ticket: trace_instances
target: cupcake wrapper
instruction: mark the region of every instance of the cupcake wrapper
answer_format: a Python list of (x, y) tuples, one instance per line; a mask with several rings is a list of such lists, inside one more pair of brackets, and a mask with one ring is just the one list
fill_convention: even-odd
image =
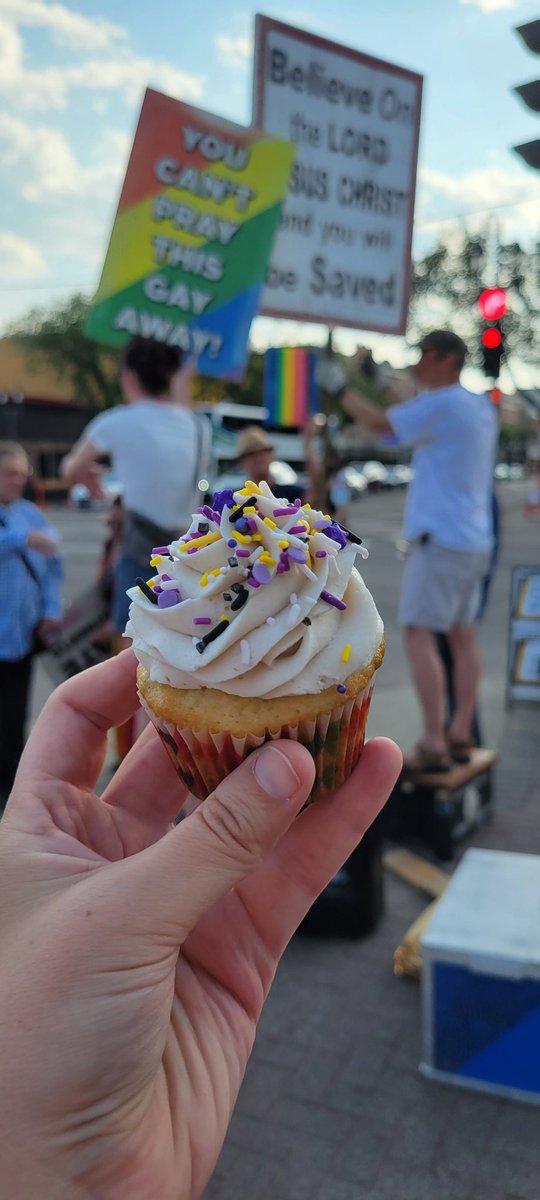
[(350, 775), (362, 752), (373, 685), (371, 680), (369, 685), (353, 699), (314, 719), (307, 719), (295, 725), (285, 725), (262, 734), (237, 737), (227, 733), (179, 728), (158, 718), (141, 696), (141, 704), (157, 729), (180, 777), (199, 802), (204, 800), (230, 772), (236, 768), (252, 751), (267, 741), (282, 738), (295, 740), (306, 746), (314, 759), (316, 770), (314, 786), (306, 804), (334, 792)]

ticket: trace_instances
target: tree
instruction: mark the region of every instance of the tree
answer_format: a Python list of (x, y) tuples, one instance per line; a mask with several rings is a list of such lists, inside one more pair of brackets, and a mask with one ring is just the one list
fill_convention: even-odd
[(525, 252), (517, 241), (497, 245), (489, 233), (472, 236), (462, 231), (437, 245), (413, 265), (409, 336), (416, 338), (434, 324), (432, 313), (437, 312), (437, 325), (450, 325), (467, 340), (471, 350), (471, 360), (480, 363), (480, 336), (484, 323), (477, 309), (478, 296), (485, 286), (499, 285), (508, 292), (509, 312), (504, 318), (507, 351), (529, 363), (540, 363), (540, 242), (532, 252)]
[(118, 379), (118, 351), (100, 345), (86, 336), (84, 328), (91, 302), (78, 293), (50, 310), (32, 309), (28, 315), (12, 325), (8, 332), (23, 348), (29, 358), (38, 364), (47, 363), (60, 375), (67, 376), (73, 387), (74, 398), (84, 402), (88, 407), (98, 410), (120, 402), (120, 393)]

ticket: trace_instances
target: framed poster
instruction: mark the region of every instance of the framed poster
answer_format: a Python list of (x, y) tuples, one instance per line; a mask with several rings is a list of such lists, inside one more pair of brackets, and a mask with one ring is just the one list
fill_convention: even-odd
[(507, 695), (508, 701), (521, 700), (540, 701), (540, 566), (517, 566), (512, 569), (508, 645)]
[(253, 116), (254, 124), (268, 133), (289, 140), (295, 147), (296, 157), (262, 296), (261, 310), (269, 315), (397, 334), (406, 331), (414, 205), (423, 76), (267, 17), (256, 17)]

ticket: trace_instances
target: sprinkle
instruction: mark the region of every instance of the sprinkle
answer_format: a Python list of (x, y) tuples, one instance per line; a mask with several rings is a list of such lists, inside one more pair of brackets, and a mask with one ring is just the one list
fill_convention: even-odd
[(159, 594), (157, 603), (159, 608), (167, 608), (175, 605), (179, 603), (181, 599), (180, 594), (175, 588), (170, 590), (164, 591)]
[(291, 535), (305, 534), (308, 526), (303, 524), (301, 525), (296, 525), (289, 529), (287, 532)]
[(252, 539), (250, 535), (248, 536), (237, 531), (236, 536), (237, 541), (245, 545), (249, 545)]
[(293, 503), (294, 503), (294, 505), (297, 509), (301, 507), (302, 506), (302, 502), (300, 498), (296, 498)]
[(209, 532), (209, 525), (208, 521), (202, 521), (197, 523), (198, 533), (205, 534)]
[(290, 544), (288, 540), (281, 540), (277, 542), (280, 549), (284, 550), (288, 549), (288, 548)]
[(300, 570), (311, 580), (317, 582), (317, 577), (313, 571), (305, 564), (300, 564)]
[(193, 617), (193, 624), (198, 625), (204, 625), (211, 624), (211, 617)]
[(249, 506), (244, 506), (244, 513), (247, 514), (257, 513), (257, 508), (253, 505)]
[(159, 565), (161, 561), (161, 556), (159, 555), (153, 555), (149, 561), (149, 565), (152, 567)]
[(250, 551), (245, 549), (239, 548), (238, 548), (236, 552), (238, 558), (242, 557), (243, 558), (248, 557), (249, 559), (250, 555)]
[(230, 489), (224, 489), (214, 493), (212, 500), (213, 509), (220, 514), (223, 512), (224, 507), (230, 508), (234, 508), (234, 502), (233, 491)]
[(240, 643), (241, 656), (241, 660), (243, 665), (248, 665), (250, 661), (250, 650), (249, 643), (243, 638)]
[(331, 522), (329, 527), (326, 530), (326, 535), (339, 544), (341, 548), (346, 547), (348, 539), (347, 535), (337, 523)]
[(215, 640), (224, 633), (229, 624), (229, 620), (225, 617), (222, 617), (214, 628), (204, 635), (202, 639), (198, 642), (196, 647), (198, 652), (202, 654), (206, 646)]
[(300, 615), (301, 610), (299, 604), (293, 604), (290, 609), (287, 616), (287, 624), (290, 626), (294, 625)]
[(161, 546), (159, 547), (154, 547), (152, 550), (152, 555), (168, 555), (169, 551), (169, 546)]
[(209, 576), (208, 571), (201, 576), (199, 583), (200, 587), (204, 587), (208, 584), (209, 578)]
[[(250, 495), (245, 501), (232, 512), (230, 519), (232, 523), (236, 525), (237, 521), (241, 518), (243, 518), (244, 510), (248, 507), (253, 506), (256, 502), (256, 496)], [(242, 492), (238, 494), (243, 494), (243, 490)]]
[(200, 548), (213, 543), (220, 539), (220, 534), (217, 532), (214, 532), (192, 539), (188, 542), (181, 545), (180, 550), (184, 553), (190, 549), (191, 547)]
[(237, 593), (241, 592), (243, 589), (244, 585), (238, 582), (236, 582), (231, 585), (231, 591)]
[(178, 584), (175, 580), (170, 580), (167, 576), (166, 580), (162, 575), (161, 580), (161, 591), (175, 590), (180, 591)]
[(315, 557), (319, 558), (323, 558), (327, 557), (327, 552), (323, 550), (317, 550), (319, 551), (315, 551)]
[(171, 578), (168, 574), (164, 573), (162, 573), (161, 578), (161, 582), (167, 582), (171, 580)]
[(268, 527), (272, 529), (276, 529), (277, 527), (275, 522), (273, 521), (268, 517), (263, 517), (263, 521)]
[(250, 527), (249, 524), (248, 519), (242, 516), (235, 523), (236, 531), (245, 534), (249, 531)]
[(164, 589), (160, 586), (156, 584), (153, 589), (155, 594), (160, 594)]
[(196, 509), (196, 513), (201, 514), (205, 516), (216, 524), (220, 526), (221, 512), (215, 511), (207, 505), (205, 505)]
[(330, 517), (324, 517), (313, 523), (313, 529), (319, 531), (325, 530), (328, 526), (332, 524), (332, 521)]
[(228, 592), (224, 592), (223, 595), (223, 599), (229, 603), (232, 599), (232, 594)]
[(199, 548), (195, 546), (191, 546), (191, 547), (187, 549), (187, 554), (190, 555), (197, 553), (198, 549)]
[[(283, 516), (296, 515), (297, 510), (295, 506), (291, 506), (287, 507), (278, 508), (273, 510), (273, 517)], [(265, 518), (266, 522), (268, 523), (268, 518)]]
[(155, 594), (145, 581), (137, 576), (136, 580), (137, 586), (142, 592), (146, 596), (146, 600), (151, 600), (152, 604), (157, 604), (157, 597)]
[(289, 556), (292, 561), (300, 563), (307, 563), (307, 552), (300, 548), (294, 547), (289, 550)]
[(236, 597), (233, 601), (231, 605), (231, 611), (237, 611), (243, 607), (249, 597), (248, 589), (239, 585), (240, 590), (238, 590)]
[(250, 532), (256, 533), (258, 528), (257, 521), (252, 517), (247, 517), (247, 525)]
[(341, 611), (346, 610), (347, 606), (343, 601), (324, 589), (320, 595), (322, 599), (339, 610)]
[(347, 689), (345, 685), (343, 684), (338, 684), (337, 687), (337, 691), (342, 694), (346, 693)]
[(311, 626), (312, 623), (310, 618), (306, 616), (303, 620), (303, 623), (307, 626)]
[(317, 601), (315, 597), (307, 596), (304, 598), (311, 604), (316, 605)]
[(286, 572), (290, 570), (290, 567), (288, 561), (280, 561), (277, 567), (277, 574), (281, 574)]
[(366, 547), (362, 546), (357, 548), (357, 552), (363, 559), (367, 559), (369, 556), (369, 552)]
[(232, 549), (236, 548), (237, 544), (236, 540), (234, 538), (230, 538), (227, 542), (227, 546)]
[(152, 577), (146, 581), (146, 582), (149, 587), (153, 587), (153, 577)]
[(264, 584), (270, 582), (272, 575), (271, 571), (268, 566), (263, 563), (259, 559), (254, 564), (252, 570), (253, 578), (255, 578), (259, 584)]
[(289, 603), (292, 605), (297, 603), (298, 599), (297, 594), (293, 592), (292, 594), (291, 592), (289, 599)]
[(266, 619), (266, 623), (271, 626), (274, 624), (275, 624), (275, 618), (271, 616), (270, 616)]
[(234, 556), (230, 556), (227, 560), (230, 567), (232, 568), (238, 566), (238, 561), (236, 557)]
[(276, 560), (266, 551), (261, 552), (258, 560), (268, 566), (272, 566), (276, 565)]
[(352, 647), (351, 644), (346, 644), (342, 652), (341, 656), (341, 660), (343, 663), (347, 663), (349, 659)]
[(259, 588), (260, 584), (257, 580), (257, 579), (252, 576), (250, 576), (247, 580), (247, 582), (250, 586), (254, 588)]

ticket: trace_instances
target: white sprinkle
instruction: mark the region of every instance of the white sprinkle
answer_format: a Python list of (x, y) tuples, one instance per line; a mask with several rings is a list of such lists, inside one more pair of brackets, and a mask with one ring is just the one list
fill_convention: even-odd
[(299, 604), (295, 602), (292, 606), (289, 611), (287, 619), (287, 624), (292, 627), (299, 618), (301, 613), (301, 609)]
[(293, 605), (297, 604), (298, 598), (296, 593), (291, 593), (289, 598), (289, 602), (292, 606)]
[(337, 565), (336, 558), (329, 555), (328, 557), (329, 569), (329, 575), (331, 575), (335, 578), (336, 576), (340, 576), (341, 573)]
[(198, 642), (200, 639), (197, 637), (192, 637), (192, 642), (195, 647), (197, 646)]
[(366, 547), (362, 546), (355, 547), (356, 553), (360, 555), (363, 559), (367, 559), (369, 556), (369, 552)]
[(313, 571), (309, 568), (308, 568), (306, 564), (298, 564), (300, 568), (307, 577), (312, 580), (317, 582), (317, 577)]
[(271, 616), (270, 616), (266, 619), (266, 623), (269, 625), (273, 625), (275, 622), (275, 618)]
[(220, 568), (220, 573), (224, 576), (227, 572), (229, 568), (225, 566), (224, 566)]
[(241, 660), (243, 665), (248, 665), (250, 661), (250, 649), (248, 641), (243, 638), (240, 642)]
[(310, 596), (306, 596), (305, 598), (308, 603), (315, 605), (317, 602), (317, 598), (312, 597)]

